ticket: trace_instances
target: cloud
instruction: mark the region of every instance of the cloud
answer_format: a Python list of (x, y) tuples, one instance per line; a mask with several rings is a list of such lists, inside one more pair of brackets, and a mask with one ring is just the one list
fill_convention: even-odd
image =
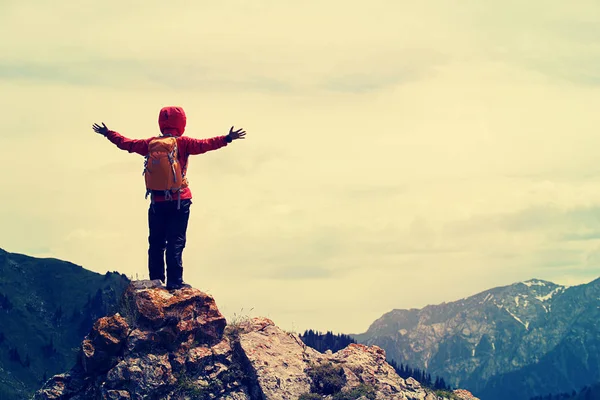
[(366, 51), (353, 55), (346, 60), (338, 62), (337, 68), (331, 72), (322, 87), (335, 91), (354, 93), (361, 93), (394, 87), (418, 80), (426, 79), (435, 75), (435, 68), (439, 67), (448, 62), (450, 57), (446, 54), (429, 50), (406, 49), (391, 51), (384, 51), (376, 49)]
[(514, 233), (524, 233), (533, 231), (542, 232), (549, 232), (553, 235), (561, 235), (566, 238), (577, 237), (581, 229), (589, 229), (597, 227), (600, 222), (600, 205), (581, 207), (566, 208), (550, 204), (541, 204), (510, 213), (475, 216), (467, 220), (452, 222), (447, 225), (449, 232), (462, 235), (478, 235), (482, 233), (499, 230)]
[(302, 264), (288, 265), (272, 272), (266, 277), (275, 280), (307, 280), (328, 278), (329, 279), (338, 277), (340, 275), (336, 274), (324, 267), (304, 265)]
[(207, 137), (226, 134), (231, 125), (247, 129), (248, 139), (191, 159), (189, 173), (194, 198), (184, 259), (186, 281), (215, 295), (221, 309), (230, 312), (254, 307), (254, 314), (270, 316), (283, 327), (359, 332), (388, 309), (416, 307), (459, 298), (493, 287), (533, 278), (580, 284), (600, 273), (596, 262), (600, 192), (596, 148), (600, 148), (597, 82), (597, 2), (584, 0), (575, 7), (556, 1), (486, 3), (468, 0), (460, 6), (441, 0), (419, 2), (378, 0), (367, 3), (263, 1), (203, 2), (118, 2), (111, 0), (74, 7), (70, 2), (1, 2), (0, 13), (0, 43), (1, 143), (5, 165), (15, 166), (9, 174), (0, 174), (0, 186), (10, 191), (0, 207), (0, 246), (10, 251), (45, 252), (101, 273), (117, 270), (131, 276), (147, 277), (147, 203), (141, 174), (142, 158), (119, 150), (91, 130), (91, 123), (102, 121), (130, 138), (145, 138), (158, 133), (157, 114), (162, 105), (182, 105), (188, 116), (188, 136)]
[(0, 65), (0, 80), (46, 82), (88, 87), (93, 86), (136, 89), (151, 86), (172, 90), (207, 90), (211, 91), (220, 90), (241, 90), (262, 91), (278, 93), (293, 90), (293, 86), (281, 79), (258, 75), (224, 73), (220, 72), (217, 67), (210, 67), (189, 63), (169, 63), (158, 59), (145, 62), (129, 59), (93, 59), (84, 61), (71, 62), (37, 63), (24, 62), (14, 63), (5, 62)]
[[(327, 91), (360, 92), (390, 87), (430, 75), (434, 67), (446, 61), (448, 53), (427, 46), (429, 31), (411, 21), (411, 9), (393, 17), (387, 1), (381, 1), (366, 8), (332, 3), (305, 2), (300, 6), (263, 2), (254, 7), (243, 1), (220, 5), (177, 3), (165, 4), (148, 2), (141, 7), (108, 1), (99, 6), (85, 10), (66, 6), (61, 3), (49, 7), (44, 3), (21, 5), (11, 4), (6, 11), (0, 34), (19, 34), (19, 41), (8, 41), (0, 47), (5, 57), (0, 69), (0, 78), (11, 79), (43, 80), (78, 85), (107, 86), (138, 89), (152, 87), (176, 90), (240, 91), (244, 90), (274, 93)], [(408, 40), (399, 32), (389, 29), (389, 23), (397, 24), (402, 21), (423, 33)], [(63, 23), (58, 28), (47, 21), (46, 15), (53, 15)], [(381, 24), (373, 25), (374, 19), (379, 19)], [(337, 15), (333, 21), (328, 15)]]
[(600, 9), (599, 5), (591, 0), (579, 3), (577, 9), (566, 10), (559, 1), (544, 2), (536, 1), (530, 2), (526, 5), (516, 1), (502, 2), (502, 4), (474, 8), (472, 13), (467, 12), (467, 26), (479, 30), (478, 40), (485, 54), (495, 60), (515, 64), (540, 73), (555, 81), (580, 85), (586, 87), (599, 85), (600, 79), (597, 69), (593, 67), (600, 58), (600, 48), (596, 39), (600, 37), (600, 30), (595, 17)]
[(594, 230), (588, 230), (587, 232), (579, 233), (580, 232), (572, 233), (568, 233), (561, 236), (561, 239), (565, 241), (583, 241), (596, 240), (600, 240), (600, 231)]
[(181, 59), (176, 62), (169, 61), (157, 55), (149, 59), (137, 59), (125, 56), (118, 58), (93, 54), (67, 60), (58, 59), (44, 60), (6, 60), (0, 63), (0, 80), (44, 82), (72, 85), (136, 89), (152, 87), (158, 90), (197, 90), (237, 92), (242, 91), (273, 93), (305, 92), (325, 90), (336, 92), (354, 92), (359, 93), (388, 88), (427, 77), (435, 73), (434, 68), (445, 63), (448, 56), (430, 51), (405, 50), (390, 52), (372, 49), (359, 53), (350, 53), (324, 59), (319, 70), (307, 75), (303, 73), (289, 74), (287, 69), (277, 69), (277, 62), (252, 58), (244, 63), (244, 68), (232, 66), (229, 56), (223, 55), (196, 60)]

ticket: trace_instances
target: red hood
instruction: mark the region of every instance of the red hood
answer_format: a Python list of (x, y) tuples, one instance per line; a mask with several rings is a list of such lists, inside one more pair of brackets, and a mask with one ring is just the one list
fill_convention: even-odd
[(158, 121), (161, 133), (176, 136), (180, 136), (184, 134), (186, 123), (186, 116), (183, 108), (175, 106), (170, 106), (164, 107), (160, 110)]

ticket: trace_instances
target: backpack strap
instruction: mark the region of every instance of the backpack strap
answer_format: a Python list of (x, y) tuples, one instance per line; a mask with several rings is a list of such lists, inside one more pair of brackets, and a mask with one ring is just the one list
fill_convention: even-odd
[(174, 182), (178, 181), (177, 180), (177, 179), (174, 167), (174, 149), (173, 152), (172, 152), (168, 154), (168, 158), (170, 163), (173, 174)]
[(151, 205), (154, 205), (155, 203), (154, 193), (152, 193), (152, 191), (148, 189), (146, 193), (145, 199), (146, 198), (147, 200), (148, 195), (150, 195), (151, 201)]
[(143, 177), (147, 171), (147, 168), (149, 160), (150, 155), (148, 153), (144, 158), (144, 168), (142, 174)]

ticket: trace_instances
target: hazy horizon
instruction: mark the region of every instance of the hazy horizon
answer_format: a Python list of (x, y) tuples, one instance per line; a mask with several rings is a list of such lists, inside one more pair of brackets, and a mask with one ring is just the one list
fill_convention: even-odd
[(90, 128), (100, 122), (130, 138), (143, 138), (158, 134), (157, 113), (165, 105), (181, 105), (189, 116), (185, 135), (202, 138), (226, 134), (231, 126), (245, 128), (248, 137), (216, 151), (190, 158), (188, 174), (194, 198), (184, 258), (184, 279), (194, 286), (215, 296), (221, 312), (267, 316), (284, 329), (363, 333), (374, 320), (394, 308), (416, 308), (458, 299), (495, 287), (536, 278), (570, 286), (588, 282), (600, 276), (600, 167), (597, 160), (600, 87), (600, 3), (584, 0), (574, 5), (554, 0), (523, 2), (462, 1), (460, 8), (445, 0), (419, 2), (376, 0), (360, 6), (343, 2), (235, 1), (221, 2), (81, 2), (0, 2), (0, 33), (9, 40), (0, 41), (0, 122), (4, 164), (11, 172), (0, 175), (2, 196), (0, 248), (39, 257), (53, 256), (101, 273), (114, 271), (147, 279), (147, 210), (141, 156), (121, 151)]

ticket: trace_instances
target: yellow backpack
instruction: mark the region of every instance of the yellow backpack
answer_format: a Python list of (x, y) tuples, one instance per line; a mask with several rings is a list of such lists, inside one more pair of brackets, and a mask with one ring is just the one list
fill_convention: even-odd
[(145, 157), (144, 168), (143, 174), (145, 178), (146, 190), (146, 197), (154, 191), (164, 191), (166, 200), (172, 199), (172, 193), (179, 192), (185, 187), (187, 183), (179, 162), (178, 157), (177, 138), (168, 136), (161, 136), (152, 139), (148, 145), (148, 153)]

